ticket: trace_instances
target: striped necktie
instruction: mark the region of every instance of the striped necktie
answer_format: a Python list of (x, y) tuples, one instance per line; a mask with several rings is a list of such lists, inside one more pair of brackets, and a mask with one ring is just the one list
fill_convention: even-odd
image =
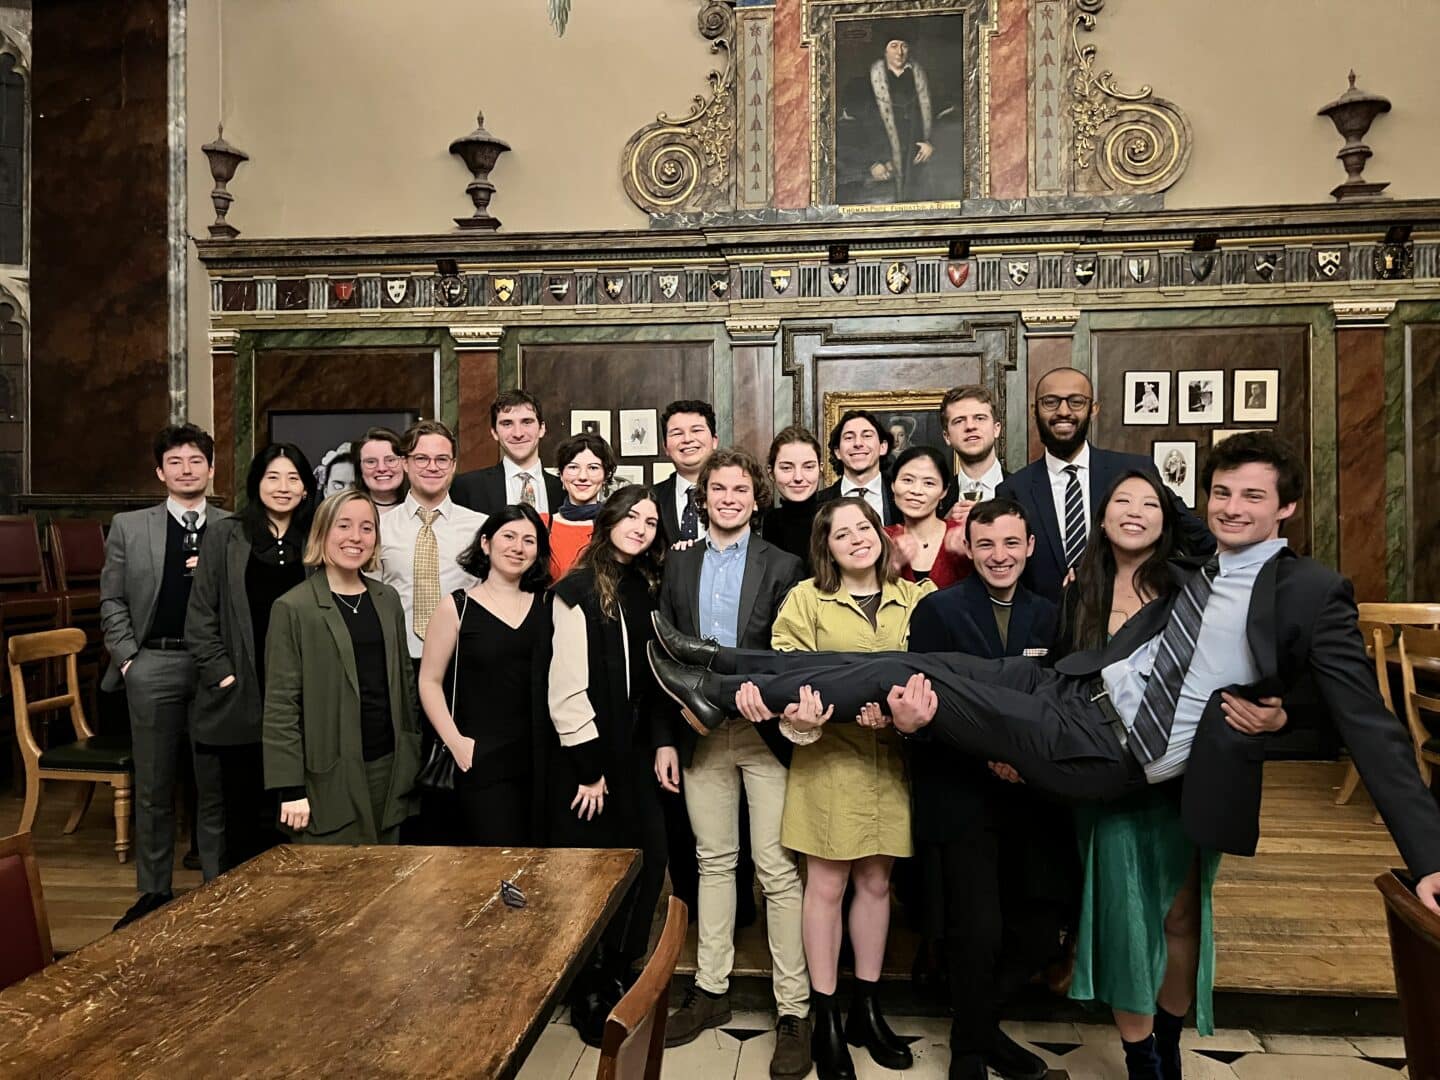
[(438, 509), (419, 508), (417, 512), (422, 523), (417, 535), (413, 559), (413, 628), (417, 637), (423, 640), (431, 617), (439, 604), (441, 591), (439, 572), (438, 540), (433, 530), (433, 522), (439, 513)]
[(1086, 532), (1083, 497), (1078, 476), (1079, 466), (1070, 463), (1064, 470), (1067, 474), (1065, 490), (1065, 514), (1064, 547), (1067, 568), (1074, 567), (1082, 556), (1086, 546)]
[(1151, 762), (1163, 755), (1167, 749), (1179, 695), (1194, 654), (1203, 619), (1204, 608), (1212, 592), (1214, 578), (1219, 570), (1218, 555), (1213, 557), (1191, 577), (1177, 599), (1159, 643), (1151, 675), (1134, 722), (1129, 746), (1142, 765)]

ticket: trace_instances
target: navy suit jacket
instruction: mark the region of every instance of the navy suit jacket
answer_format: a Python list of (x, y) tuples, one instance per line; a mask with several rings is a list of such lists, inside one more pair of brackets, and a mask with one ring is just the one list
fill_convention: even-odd
[[(453, 482), (450, 494), (453, 501), (458, 505), (489, 515), (495, 514), (510, 503), (506, 488), (503, 462), (495, 465), (461, 474)], [(549, 510), (552, 515), (559, 509), (565, 498), (565, 492), (559, 478), (541, 469)]]
[[(1024, 508), (1036, 538), (1035, 551), (1028, 563), (1023, 582), (1028, 588), (1053, 602), (1058, 602), (1067, 570), (1064, 555), (1064, 546), (1045, 460), (1043, 456), (1002, 481), (995, 494), (1015, 499)], [(1091, 445), (1089, 463), (1089, 502), (1092, 515), (1098, 512), (1099, 504), (1114, 480), (1128, 470), (1140, 470), (1159, 478), (1153, 462), (1139, 455), (1101, 449)], [(1203, 523), (1172, 493), (1181, 521), (1182, 540), (1188, 554), (1207, 555), (1215, 551), (1215, 540)]]

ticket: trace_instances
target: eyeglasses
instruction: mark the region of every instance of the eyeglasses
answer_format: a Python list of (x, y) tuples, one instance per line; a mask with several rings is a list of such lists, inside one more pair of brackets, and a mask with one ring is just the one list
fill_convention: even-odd
[(1063, 401), (1073, 411), (1080, 411), (1087, 408), (1093, 400), (1091, 397), (1079, 394), (1073, 394), (1064, 397), (1052, 394), (1048, 394), (1037, 398), (1037, 404), (1043, 412), (1053, 412), (1058, 410)]
[(374, 469), (383, 465), (388, 468), (393, 468), (398, 465), (401, 459), (393, 454), (382, 458), (362, 458), (361, 463), (362, 467), (368, 469)]
[(407, 459), (422, 469), (427, 468), (432, 464), (441, 469), (449, 468), (454, 463), (455, 459), (452, 455), (441, 455), (433, 456), (421, 454), (410, 454)]

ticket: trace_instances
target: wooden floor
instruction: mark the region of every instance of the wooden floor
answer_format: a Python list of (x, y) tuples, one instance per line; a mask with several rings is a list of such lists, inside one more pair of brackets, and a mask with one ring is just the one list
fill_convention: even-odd
[[(1362, 789), (1346, 808), (1331, 805), (1344, 768), (1335, 764), (1274, 762), (1267, 766), (1261, 842), (1255, 859), (1227, 858), (1222, 864), (1215, 900), (1219, 990), (1271, 993), (1390, 997), (1394, 992), (1382, 905), (1372, 882), (1376, 874), (1399, 865), (1398, 854), (1384, 826), (1372, 824), (1373, 808)], [(55, 947), (67, 953), (105, 933), (135, 898), (133, 863), (119, 864), (113, 856), (109, 792), (97, 792), (95, 804), (77, 832), (68, 838), (60, 833), (71, 802), (66, 791), (53, 784), (42, 802), (34, 834)], [(762, 921), (737, 935), (736, 974), (763, 974), (769, 968)], [(910, 938), (898, 932), (893, 936), (889, 972), (908, 974)], [(19, 819), (20, 800), (0, 798), (0, 835), (15, 830)], [(176, 892), (198, 886), (200, 875), (177, 867)], [(693, 927), (686, 958), (693, 970)]]

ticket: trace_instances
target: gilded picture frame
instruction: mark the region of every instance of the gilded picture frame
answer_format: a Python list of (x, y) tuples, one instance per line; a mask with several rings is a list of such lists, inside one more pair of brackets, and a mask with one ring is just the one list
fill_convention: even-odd
[[(830, 433), (845, 413), (852, 410), (864, 410), (874, 413), (886, 427), (890, 448), (886, 464), (898, 454), (897, 443), (902, 441), (907, 445), (930, 445), (946, 454), (953, 471), (957, 463), (955, 457), (943, 439), (940, 409), (946, 388), (895, 391), (849, 390), (825, 392), (822, 399), (822, 426), (817, 434), (822, 444), (827, 444)], [(824, 464), (824, 484), (834, 483), (838, 475), (827, 452)]]

